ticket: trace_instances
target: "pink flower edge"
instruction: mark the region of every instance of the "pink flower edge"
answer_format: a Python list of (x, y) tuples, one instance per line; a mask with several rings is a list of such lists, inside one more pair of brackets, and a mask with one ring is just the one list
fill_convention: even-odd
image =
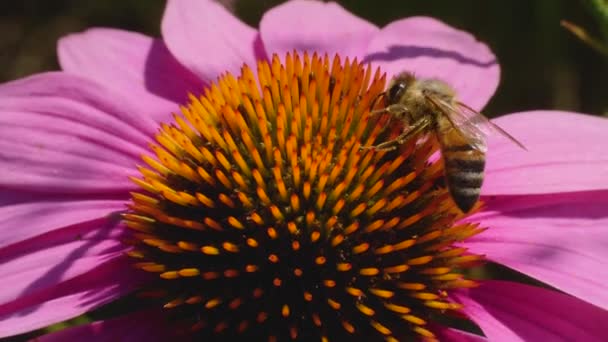
[[(422, 77), (436, 77), (450, 83), (458, 92), (462, 101), (480, 110), (491, 97), (498, 84), (500, 71), (495, 57), (486, 45), (475, 40), (471, 35), (431, 18), (419, 17), (398, 20), (381, 29), (366, 21), (353, 15), (337, 4), (297, 0), (287, 2), (266, 12), (261, 22), (259, 31), (246, 25), (220, 5), (210, 0), (168, 1), (162, 22), (163, 42), (158, 42), (141, 34), (108, 29), (93, 29), (64, 38), (59, 45), (59, 53), (62, 66), (67, 71), (87, 76), (119, 92), (137, 94), (141, 100), (133, 101), (133, 105), (157, 120), (167, 117), (167, 111), (175, 111), (185, 91), (197, 92), (199, 84), (208, 84), (227, 71), (237, 76), (244, 62), (255, 70), (257, 61), (267, 59), (274, 53), (282, 54), (289, 51), (328, 53), (332, 59), (334, 53), (339, 53), (343, 59), (357, 57), (360, 61), (380, 67), (391, 76), (406, 69)], [(104, 68), (95, 69), (99, 58), (103, 58)], [(319, 20), (302, 20), (304, 14), (315, 17)]]
[(599, 308), (573, 297), (555, 291), (533, 286), (503, 281), (485, 281), (479, 287), (460, 292), (454, 294), (455, 298), (464, 304), (463, 311), (475, 321), (481, 328), (489, 341), (552, 341), (556, 340), (579, 341), (602, 341), (605, 337), (605, 324), (608, 320), (608, 311)]

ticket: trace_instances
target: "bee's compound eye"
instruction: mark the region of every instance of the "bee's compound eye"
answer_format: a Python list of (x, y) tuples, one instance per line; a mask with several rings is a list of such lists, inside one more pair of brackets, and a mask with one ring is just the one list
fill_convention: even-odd
[(390, 88), (388, 92), (388, 98), (390, 103), (395, 103), (399, 102), (400, 99), (407, 86), (405, 82), (398, 82), (393, 85)]

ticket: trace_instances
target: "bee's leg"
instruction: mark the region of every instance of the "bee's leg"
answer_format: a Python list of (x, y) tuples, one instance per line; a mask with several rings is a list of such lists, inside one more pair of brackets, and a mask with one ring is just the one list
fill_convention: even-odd
[(402, 115), (408, 112), (408, 108), (401, 104), (393, 104), (386, 107), (379, 109), (371, 111), (370, 110), (370, 115), (375, 115), (382, 114), (386, 113), (391, 114), (399, 118)]
[(406, 142), (414, 136), (421, 132), (428, 127), (431, 121), (428, 117), (422, 117), (411, 125), (411, 126), (395, 139), (400, 145)]
[(430, 119), (427, 117), (422, 117), (411, 125), (403, 130), (403, 131), (399, 136), (392, 140), (381, 143), (377, 145), (367, 146), (361, 146), (360, 149), (373, 149), (379, 151), (388, 151), (396, 149), (398, 144), (400, 145), (408, 141), (412, 137), (421, 132), (431, 123)]
[(398, 144), (396, 139), (395, 139), (381, 143), (377, 145), (365, 146), (360, 146), (360, 150), (368, 149), (372, 149), (378, 151), (390, 151), (396, 149)]
[(370, 111), (370, 116), (375, 115), (377, 115), (382, 114), (387, 112), (386, 108), (383, 108), (379, 109)]
[(407, 115), (409, 116), (409, 111), (404, 105), (400, 104), (394, 104), (387, 107), (376, 110), (370, 112), (370, 116), (380, 114), (387, 113), (391, 115), (390, 119), (385, 121), (382, 129), (384, 130), (392, 120), (391, 119), (403, 120), (403, 117)]

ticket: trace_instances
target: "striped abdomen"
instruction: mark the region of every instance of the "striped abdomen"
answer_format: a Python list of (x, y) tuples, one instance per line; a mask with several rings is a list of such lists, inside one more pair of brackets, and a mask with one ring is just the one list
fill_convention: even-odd
[(485, 159), (485, 153), (478, 150), (469, 144), (463, 144), (459, 145), (443, 145), (442, 151), (445, 167), (445, 175), (449, 191), (453, 200), (460, 209), (466, 213), (473, 207), (479, 198), (484, 175)]

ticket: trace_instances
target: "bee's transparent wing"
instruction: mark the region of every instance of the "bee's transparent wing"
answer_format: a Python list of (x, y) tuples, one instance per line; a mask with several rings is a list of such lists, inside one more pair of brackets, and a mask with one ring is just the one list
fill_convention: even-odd
[(457, 113), (465, 120), (470, 124), (467, 125), (474, 125), (488, 134), (494, 134), (496, 133), (502, 135), (521, 148), (527, 151), (527, 148), (518, 140), (499, 126), (490, 121), (487, 117), (471, 108), (465, 104), (458, 102), (457, 105), (461, 110)]
[(497, 125), (491, 122), (487, 117), (471, 108), (465, 104), (458, 102), (452, 104), (442, 99), (432, 96), (427, 96), (427, 99), (433, 103), (440, 110), (447, 116), (455, 128), (459, 130), (471, 140), (481, 150), (485, 150), (485, 141), (486, 137), (492, 134), (499, 134), (505, 137), (521, 148), (527, 150), (523, 144), (507, 132)]
[(436, 109), (442, 113), (444, 117), (448, 119), (453, 129), (461, 135), (463, 139), (467, 141), (474, 149), (485, 153), (487, 149), (486, 142), (487, 133), (482, 130), (478, 125), (468, 118), (466, 114), (460, 113), (460, 107), (450, 103), (436, 96), (431, 95), (427, 95), (426, 98), (430, 102), (436, 107)]

